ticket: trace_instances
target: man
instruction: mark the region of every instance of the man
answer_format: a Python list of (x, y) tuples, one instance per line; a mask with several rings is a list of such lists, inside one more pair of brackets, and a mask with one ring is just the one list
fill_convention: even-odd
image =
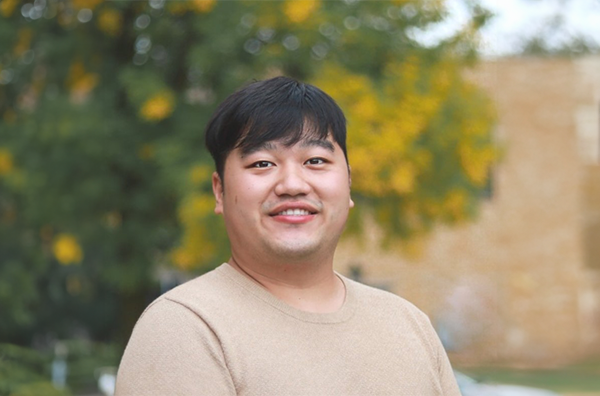
[(450, 365), (438, 338), (425, 315), (400, 297), (353, 282), (333, 271), (334, 252), (353, 203), (350, 194), (350, 174), (346, 151), (346, 127), (343, 113), (331, 98), (316, 87), (283, 76), (249, 85), (228, 97), (219, 107), (207, 127), (206, 144), (217, 165), (212, 181), (216, 202), (215, 213), (223, 215), (231, 247), (231, 258), (215, 270), (182, 285), (161, 296), (148, 307), (136, 325), (120, 365), (117, 381), (117, 395), (460, 395)]

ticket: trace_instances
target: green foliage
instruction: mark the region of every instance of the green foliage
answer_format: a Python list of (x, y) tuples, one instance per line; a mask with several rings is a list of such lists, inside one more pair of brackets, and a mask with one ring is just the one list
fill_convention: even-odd
[(522, 56), (551, 57), (568, 58), (593, 54), (597, 54), (600, 50), (600, 44), (590, 35), (583, 33), (585, 32), (574, 33), (563, 10), (560, 7), (555, 10), (553, 15), (546, 16), (542, 24), (538, 27), (533, 35), (521, 38), (520, 48), (517, 54)]
[(51, 383), (47, 382), (33, 382), (35, 383), (30, 383), (20, 386), (14, 391), (9, 396), (37, 396), (41, 395), (48, 396), (66, 396), (71, 395), (69, 391), (56, 389)]
[(122, 350), (114, 344), (104, 343), (95, 343), (78, 340), (70, 340), (62, 343), (68, 350), (67, 360), (68, 368), (67, 386), (76, 394), (96, 392), (97, 382), (101, 369), (106, 369), (115, 370), (122, 354)]
[(18, 347), (14, 345), (6, 344), (0, 344), (0, 394), (4, 395), (19, 396), (39, 395), (58, 396), (65, 396), (71, 393), (64, 391), (60, 391), (55, 388), (49, 380), (50, 376), (49, 371), (51, 360), (48, 355), (30, 349)]
[(585, 55), (588, 54), (597, 54), (600, 50), (599, 44), (585, 37), (575, 37), (558, 45), (551, 45), (546, 38), (539, 36), (535, 36), (525, 41), (523, 48), (520, 52), (520, 55), (528, 56), (549, 57), (560, 57), (567, 58)]
[[(422, 46), (418, 34), (447, 16), (442, 1), (216, 1), (212, 0), (127, 2), (92, 0), (0, 0), (0, 42), (0, 271), (1, 339), (26, 344), (39, 333), (66, 339), (76, 329), (96, 339), (126, 339), (135, 319), (146, 304), (160, 292), (156, 271), (168, 269), (198, 274), (227, 259), (228, 247), (221, 220), (212, 213), (211, 183), (212, 161), (203, 146), (203, 128), (217, 104), (234, 90), (252, 80), (282, 74), (314, 82), (336, 97), (349, 117), (350, 159), (361, 165), (354, 167), (354, 196), (375, 214), (388, 236), (409, 238), (425, 231), (434, 223), (459, 221), (474, 213), (485, 170), (491, 161), (489, 131), (494, 120), (489, 101), (462, 77), (462, 71), (476, 60), (476, 34), (490, 15), (475, 5), (472, 22), (453, 37), (431, 46)], [(364, 144), (381, 155), (377, 166), (370, 165)], [(354, 217), (350, 229), (360, 230), (361, 222)], [(385, 140), (372, 139), (384, 133)]]
[(112, 344), (93, 343), (79, 340), (70, 340), (59, 343), (65, 352), (65, 358), (67, 365), (67, 389), (62, 390), (56, 389), (50, 381), (53, 356), (52, 352), (21, 347), (10, 344), (0, 344), (0, 395), (22, 395), (67, 396), (73, 392), (77, 394), (96, 392), (99, 370), (103, 368), (117, 368), (121, 351), (116, 345)]
[(572, 363), (568, 365), (553, 368), (543, 369), (518, 369), (507, 367), (466, 367), (460, 369), (474, 378), (479, 379), (487, 383), (494, 383), (513, 384), (548, 389), (561, 394), (597, 394), (600, 390), (600, 382), (598, 379), (598, 374), (600, 370), (600, 360), (596, 359)]

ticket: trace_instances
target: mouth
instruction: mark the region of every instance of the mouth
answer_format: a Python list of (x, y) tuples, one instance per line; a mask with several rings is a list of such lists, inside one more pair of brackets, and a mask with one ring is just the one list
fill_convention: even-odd
[(312, 215), (316, 214), (316, 212), (312, 212), (308, 210), (295, 208), (296, 209), (287, 209), (270, 215), (273, 216), (305, 216)]
[(302, 219), (313, 219), (320, 211), (320, 206), (316, 203), (301, 201), (292, 202), (288, 201), (274, 205), (269, 209), (268, 214), (270, 217), (281, 221), (290, 221), (294, 222), (294, 218), (299, 221)]
[(292, 225), (299, 225), (308, 223), (314, 220), (318, 212), (315, 208), (305, 205), (300, 204), (300, 208), (297, 204), (289, 204), (282, 207), (273, 208), (275, 209), (269, 214), (270, 218), (277, 222)]

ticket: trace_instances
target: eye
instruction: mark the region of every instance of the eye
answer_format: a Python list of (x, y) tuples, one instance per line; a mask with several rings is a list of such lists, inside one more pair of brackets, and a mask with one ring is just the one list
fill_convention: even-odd
[(249, 166), (252, 168), (265, 168), (274, 166), (275, 165), (271, 162), (267, 161), (258, 161), (253, 163)]
[(305, 163), (309, 165), (318, 165), (325, 164), (326, 162), (326, 160), (322, 158), (318, 158), (318, 157), (316, 158), (312, 158), (306, 161)]

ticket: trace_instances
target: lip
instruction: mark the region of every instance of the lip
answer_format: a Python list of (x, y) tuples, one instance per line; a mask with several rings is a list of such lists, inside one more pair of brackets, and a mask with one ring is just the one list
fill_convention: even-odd
[(274, 217), (307, 217), (305, 216), (299, 216), (279, 215), (281, 212), (292, 209), (298, 209), (308, 211), (310, 214), (306, 216), (313, 216), (319, 212), (319, 211), (315, 206), (305, 202), (285, 202), (280, 204), (279, 204), (272, 208), (269, 212), (269, 216)]
[[(281, 204), (277, 205), (269, 212), (269, 216), (273, 219), (278, 222), (289, 224), (302, 224), (307, 223), (314, 219), (319, 210), (312, 205), (304, 202), (286, 202)], [(306, 215), (286, 215), (278, 214), (286, 210), (290, 210), (291, 209), (302, 209), (310, 213)]]

